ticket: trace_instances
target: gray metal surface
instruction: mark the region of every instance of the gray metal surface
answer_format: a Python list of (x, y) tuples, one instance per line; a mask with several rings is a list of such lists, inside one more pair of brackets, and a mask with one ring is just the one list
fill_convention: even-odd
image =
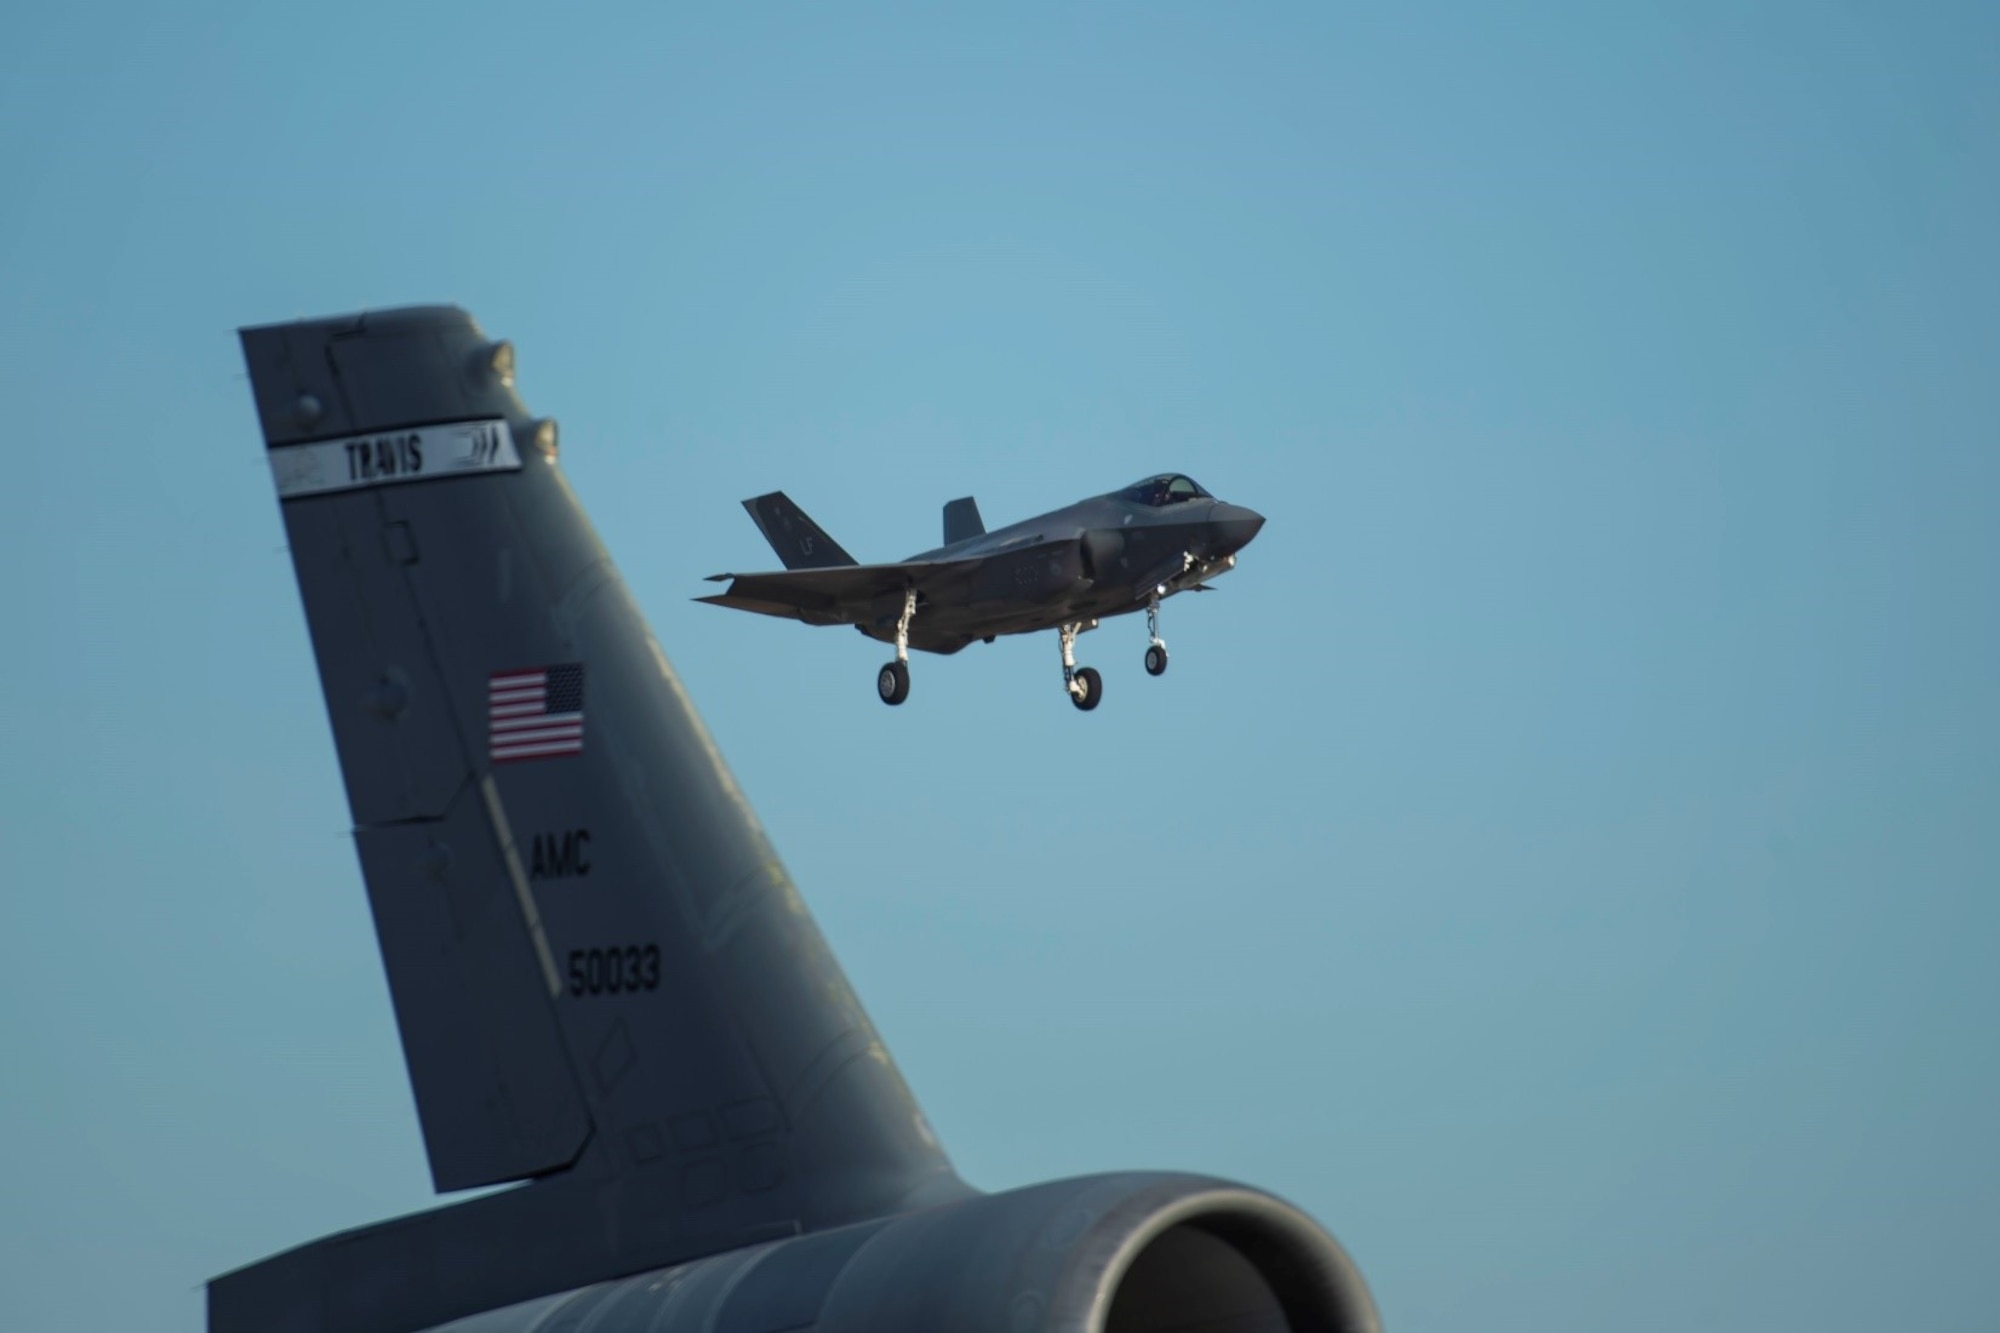
[[(355, 839), (436, 1188), (513, 1183), (513, 1188), (311, 1242), (212, 1281), (208, 1324), (215, 1333), (407, 1333), (448, 1324), (460, 1333), (601, 1329), (605, 1333), (917, 1333), (940, 1329), (1144, 1333), (1376, 1328), (1365, 1286), (1332, 1239), (1270, 1195), (1192, 1176), (1099, 1176), (982, 1197), (957, 1178), (560, 472), (553, 423), (530, 417), (512, 387), (513, 354), (455, 308), (417, 308), (242, 331), (355, 829)], [(859, 567), (780, 494), (749, 506), (804, 587), (845, 587), (886, 567)], [(1006, 530), (915, 561), (929, 574), (958, 567), (970, 586), (1010, 570)], [(1081, 540), (1041, 543), (1037, 558), (1084, 559)], [(976, 508), (964, 501), (946, 526), (978, 526)], [(1141, 565), (1158, 553), (1137, 537), (1123, 547)], [(1101, 571), (1118, 558), (1101, 542), (1091, 556)]]
[(968, 496), (947, 502), (943, 509), (942, 521), (943, 541), (946, 546), (969, 541), (984, 534), (985, 527), (974, 497)]
[(807, 516), (781, 491), (743, 501), (744, 507), (788, 570), (851, 566), (857, 562)]
[(1134, 1172), (1073, 1178), (750, 1248), (468, 1318), (438, 1333), (680, 1333), (1083, 1333), (1374, 1333), (1380, 1326), (1361, 1276), (1334, 1240), (1298, 1210), (1266, 1193), (1199, 1175)]
[[(367, 1232), (342, 1247), (343, 1261), (375, 1248), (396, 1261), (371, 1281), (433, 1320), (458, 1311), (425, 1246), (490, 1244), (526, 1296), (767, 1236), (820, 1227), (965, 1192), (581, 509), (485, 336), (462, 310), (434, 308), (244, 330), (243, 345), (274, 466), (295, 471), (317, 440), (339, 469), (365, 454), (375, 482), (295, 495), (282, 505), (435, 1183), (440, 1190), (538, 1177), (529, 1187), (470, 1203), (450, 1229), (422, 1219), (379, 1246)], [(494, 673), (570, 666), (582, 669), (581, 752), (495, 763), (490, 705)], [(412, 426), (492, 419), (509, 424), (521, 466), (427, 477), (437, 445)], [(291, 1281), (338, 1283), (323, 1257), (282, 1263)], [(217, 1283), (216, 1311), (260, 1281), (254, 1273)]]

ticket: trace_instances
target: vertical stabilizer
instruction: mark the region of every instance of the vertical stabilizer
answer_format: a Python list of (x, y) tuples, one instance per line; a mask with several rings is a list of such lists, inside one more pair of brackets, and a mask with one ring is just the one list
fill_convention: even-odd
[[(242, 337), (354, 822), (356, 841), (435, 1182), (440, 1190), (534, 1178), (534, 1184), (296, 1251), (215, 1283), (213, 1328), (273, 1325), (267, 1291), (323, 1312), (301, 1327), (345, 1327), (339, 1273), (369, 1273), (366, 1305), (433, 1319), (464, 1302), (552, 1291), (738, 1243), (880, 1213), (963, 1190), (557, 465), (554, 423), (531, 418), (513, 388), (513, 353), (456, 308), (432, 307), (246, 329)], [(379, 1246), (388, 1276), (362, 1261)]]
[(752, 498), (741, 502), (787, 570), (853, 566), (856, 561), (781, 490)]
[(974, 498), (969, 496), (947, 502), (943, 509), (943, 544), (949, 546), (984, 534), (985, 528)]

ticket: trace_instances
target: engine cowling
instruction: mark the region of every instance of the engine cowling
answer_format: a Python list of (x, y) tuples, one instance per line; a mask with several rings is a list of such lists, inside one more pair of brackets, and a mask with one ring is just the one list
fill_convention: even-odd
[(712, 1330), (716, 1333), (1227, 1333), (1379, 1333), (1379, 1320), (1364, 1282), (1337, 1242), (1303, 1213), (1269, 1194), (1213, 1178), (1165, 1173), (1124, 1173), (1055, 1182), (755, 1246), (454, 1322), (449, 1333), (558, 1333), (562, 1330)]

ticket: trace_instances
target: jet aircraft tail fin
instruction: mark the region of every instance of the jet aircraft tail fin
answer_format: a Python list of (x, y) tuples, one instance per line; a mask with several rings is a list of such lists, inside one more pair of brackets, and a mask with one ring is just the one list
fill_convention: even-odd
[[(558, 466), (553, 423), (531, 418), (513, 387), (513, 353), (454, 307), (431, 307), (245, 329), (242, 338), (353, 821), (358, 854), (435, 1184), (440, 1191), (529, 1179), (528, 1185), (298, 1250), (216, 1282), (214, 1329), (339, 1327), (426, 1326), (469, 1311), (963, 1190)], [(320, 1313), (289, 1323), (270, 1301)]]
[(782, 491), (776, 491), (741, 502), (787, 569), (823, 568), (856, 565), (856, 561)]
[(985, 528), (974, 498), (969, 496), (945, 503), (943, 511), (943, 543), (948, 546), (983, 535)]

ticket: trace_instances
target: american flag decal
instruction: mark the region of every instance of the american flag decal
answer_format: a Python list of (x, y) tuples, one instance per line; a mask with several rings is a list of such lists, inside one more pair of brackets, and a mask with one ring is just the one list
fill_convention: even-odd
[(489, 755), (494, 763), (581, 754), (584, 719), (583, 705), (584, 665), (568, 664), (535, 669), (494, 672), (489, 678)]

